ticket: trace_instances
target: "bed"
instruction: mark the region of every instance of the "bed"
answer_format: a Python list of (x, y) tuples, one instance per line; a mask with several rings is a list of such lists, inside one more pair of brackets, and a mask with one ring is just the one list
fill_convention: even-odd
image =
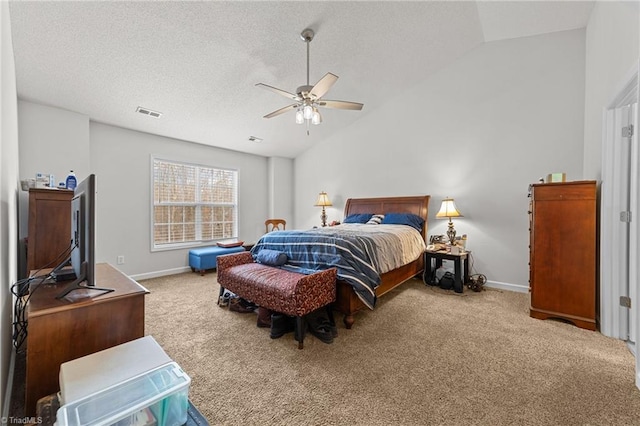
[[(367, 213), (374, 212), (383, 214), (388, 213), (411, 213), (423, 218), (425, 222), (421, 232), (422, 237), (426, 241), (428, 218), (429, 195), (423, 196), (367, 198), (352, 198), (347, 200), (345, 207), (344, 217), (358, 213)], [(415, 261), (381, 275), (381, 281), (376, 290), (376, 296), (380, 297), (416, 275), (421, 274), (424, 268), (424, 256), (419, 256)], [(354, 314), (366, 307), (347, 282), (337, 281), (337, 297), (335, 308), (344, 315), (344, 323), (349, 330), (355, 321)]]
[[(399, 213), (410, 213), (424, 219), (424, 224), (419, 233), (415, 231), (410, 242), (412, 255), (415, 260), (403, 260), (404, 264), (381, 274), (373, 272), (375, 276), (363, 276), (363, 280), (376, 280), (375, 288), (368, 288), (369, 295), (358, 286), (354, 286), (354, 280), (350, 274), (340, 274), (340, 264), (337, 286), (335, 309), (344, 315), (344, 323), (349, 330), (355, 322), (354, 314), (367, 307), (373, 309), (377, 299), (409, 279), (421, 273), (424, 267), (424, 259), (422, 255), (427, 232), (428, 207), (430, 196), (420, 196), (365, 198), (354, 198), (348, 199), (345, 206), (344, 217), (354, 214), (372, 213), (376, 214)], [(331, 238), (332, 231), (329, 227), (315, 230), (303, 231), (280, 231), (264, 235), (252, 250), (254, 254), (263, 249), (275, 249), (288, 250), (290, 259), (297, 256), (312, 256), (311, 251), (315, 251), (317, 247), (307, 249), (305, 238), (320, 238), (322, 242), (314, 243), (319, 246), (332, 244), (336, 241), (332, 240), (326, 243), (322, 238)], [(332, 266), (329, 260), (325, 266), (319, 264), (327, 259), (323, 258), (318, 264), (312, 264), (313, 260), (306, 259), (304, 265), (316, 270)], [(345, 261), (345, 253), (352, 251), (353, 245), (341, 252), (336, 263)], [(395, 227), (408, 228), (402, 225), (382, 225), (379, 230)], [(365, 271), (361, 272), (366, 275), (372, 275)], [(346, 232), (353, 232), (348, 228)], [(356, 235), (356, 239), (363, 239)]]

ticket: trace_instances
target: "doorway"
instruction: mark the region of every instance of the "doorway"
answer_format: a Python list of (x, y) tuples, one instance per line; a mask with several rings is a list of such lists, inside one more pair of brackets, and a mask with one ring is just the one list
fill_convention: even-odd
[(640, 154), (638, 150), (638, 125), (639, 78), (640, 67), (637, 63), (623, 85), (605, 111), (604, 118), (601, 197), (600, 268), (600, 327), (603, 334), (625, 340), (636, 359), (636, 386), (640, 389), (640, 358), (636, 344), (640, 326), (639, 305), (640, 285), (637, 261), (639, 254), (639, 205)]

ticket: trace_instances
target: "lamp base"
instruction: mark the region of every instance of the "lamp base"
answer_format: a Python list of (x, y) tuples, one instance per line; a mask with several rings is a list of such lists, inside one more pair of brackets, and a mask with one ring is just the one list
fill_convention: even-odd
[(324, 205), (322, 208), (321, 219), (322, 227), (326, 227), (326, 223), (327, 217)]
[(456, 232), (454, 228), (453, 222), (450, 220), (448, 224), (447, 236), (449, 239), (451, 245), (454, 245), (456, 236)]

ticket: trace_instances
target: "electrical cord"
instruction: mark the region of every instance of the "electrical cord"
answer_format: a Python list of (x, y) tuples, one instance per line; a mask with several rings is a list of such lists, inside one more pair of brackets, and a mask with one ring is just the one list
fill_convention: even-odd
[(475, 292), (480, 292), (484, 290), (484, 284), (485, 284), (487, 280), (485, 275), (481, 274), (475, 274), (470, 276), (470, 281), (467, 285), (467, 287)]
[(474, 269), (474, 259), (471, 253), (469, 251), (468, 255), (470, 259), (470, 264), (469, 269), (471, 273), (469, 277), (470, 282), (467, 283), (467, 287), (475, 292), (480, 292), (484, 290), (484, 286), (488, 280), (484, 274), (478, 273)]
[[(29, 277), (19, 280), (11, 286), (11, 293), (15, 296), (14, 307), (13, 333), (12, 338), (14, 347), (18, 353), (22, 353), (24, 349), (22, 347), (27, 336), (27, 328), (28, 324), (26, 308), (31, 297), (40, 286), (44, 282), (51, 277), (51, 273), (43, 275), (39, 275), (42, 270), (47, 268), (54, 264), (58, 265), (54, 270), (68, 262), (70, 254), (76, 246), (72, 241), (66, 249), (50, 262), (40, 268)], [(31, 288), (32, 282), (39, 280), (36, 285)]]

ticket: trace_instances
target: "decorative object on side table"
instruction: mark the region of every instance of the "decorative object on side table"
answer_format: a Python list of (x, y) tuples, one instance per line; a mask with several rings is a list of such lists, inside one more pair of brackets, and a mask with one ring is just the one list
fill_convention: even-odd
[(319, 193), (318, 197), (314, 206), (321, 206), (322, 208), (321, 219), (322, 223), (322, 227), (326, 227), (327, 226), (326, 222), (327, 218), (325, 207), (328, 206), (332, 206), (332, 204), (328, 197), (327, 193), (323, 191)]
[(464, 217), (458, 210), (454, 202), (454, 198), (450, 198), (446, 197), (442, 202), (441, 207), (439, 211), (436, 215), (436, 218), (442, 219), (445, 218), (449, 219), (447, 234), (450, 244), (454, 245), (456, 234), (453, 223), (451, 220), (452, 217)]

